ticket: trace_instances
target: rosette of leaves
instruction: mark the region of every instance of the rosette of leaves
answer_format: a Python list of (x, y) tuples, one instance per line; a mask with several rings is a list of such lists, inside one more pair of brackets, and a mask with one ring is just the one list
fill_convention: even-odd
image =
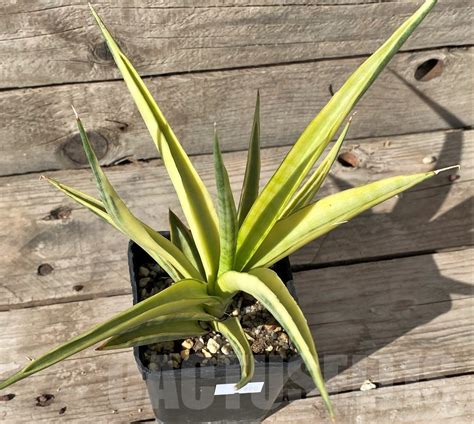
[[(187, 225), (170, 212), (171, 240), (167, 239), (133, 215), (119, 196), (101, 168), (80, 119), (76, 116), (81, 139), (101, 198), (95, 198), (48, 177), (51, 184), (107, 222), (143, 248), (175, 280), (171, 286), (126, 310), (36, 359), (0, 384), (1, 389), (100, 342), (99, 349), (113, 349), (192, 337), (214, 329), (227, 338), (240, 361), (241, 379), (235, 384), (239, 389), (251, 380), (254, 370), (254, 358), (238, 318), (227, 316), (226, 309), (235, 295), (242, 291), (260, 301), (273, 315), (287, 332), (305, 363), (327, 407), (330, 417), (334, 415), (319, 365), (316, 347), (304, 315), (276, 273), (269, 268), (274, 263), (362, 212), (435, 175), (440, 171), (388, 178), (359, 187), (346, 190), (315, 201), (315, 197), (336, 158), (350, 125), (349, 115), (356, 104), (398, 50), (435, 4), (437, 0), (428, 0), (374, 53), (354, 72), (303, 132), (263, 189), (259, 190), (260, 168), (259, 146), (260, 132), (258, 95), (251, 134), (245, 175), (239, 205), (235, 204), (227, 172), (221, 155), (217, 134), (214, 138), (214, 152), (217, 193), (217, 211), (210, 195), (170, 126), (142, 80), (92, 7), (92, 12), (141, 115), (161, 156), (177, 194)], [(314, 166), (342, 125), (343, 127), (334, 145), (318, 166)]]

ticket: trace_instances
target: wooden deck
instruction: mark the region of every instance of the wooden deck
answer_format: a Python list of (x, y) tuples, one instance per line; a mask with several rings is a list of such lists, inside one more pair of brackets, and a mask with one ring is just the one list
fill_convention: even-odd
[[(326, 194), (388, 176), (462, 164), (459, 173), (441, 175), (353, 220), (292, 256), (296, 288), (317, 343), (339, 424), (400, 423), (473, 423), (474, 392), (474, 248), (473, 244), (474, 114), (472, 75), (474, 35), (472, 2), (465, 0), (441, 1), (361, 102), (345, 150), (356, 153), (360, 164), (353, 169), (337, 163), (322, 191)], [(0, 243), (0, 380), (37, 355), (131, 304), (126, 257), (127, 240), (37, 178), (43, 173), (85, 191), (96, 193), (89, 170), (85, 168), (69, 105), (74, 102), (93, 138), (112, 182), (138, 216), (157, 229), (167, 228), (167, 208), (179, 209), (165, 171), (88, 14), (86, 5), (68, 0), (43, 0), (3, 6), (0, 16)], [(199, 7), (189, 7), (186, 1), (176, 0), (131, 6), (126, 2), (93, 2), (150, 85), (208, 187), (213, 188), (211, 124), (216, 121), (221, 131), (224, 155), (235, 192), (240, 189), (256, 88), (262, 89), (262, 176), (265, 183), (299, 133), (348, 75), (419, 3), (410, 1), (295, 0), (288, 3), (250, 0), (202, 1)], [(99, 353), (89, 350), (15, 385), (0, 394), (15, 393), (14, 399), (0, 402), (0, 421), (7, 423), (125, 423), (153, 421), (146, 390), (129, 351)], [(290, 401), (265, 421), (269, 423), (299, 423), (324, 422), (324, 406), (303, 374), (299, 384), (308, 383), (306, 399), (299, 399), (302, 390), (289, 389)], [(430, 58), (444, 61), (443, 73), (427, 82), (415, 79), (415, 70)], [(37, 407), (35, 398), (45, 392), (56, 396), (50, 406)], [(47, 275), (38, 275), (38, 266), (49, 263), (53, 270)], [(359, 390), (367, 379), (377, 386), (370, 391)], [(63, 216), (51, 212), (63, 206)], [(146, 34), (137, 32), (137, 22)]]

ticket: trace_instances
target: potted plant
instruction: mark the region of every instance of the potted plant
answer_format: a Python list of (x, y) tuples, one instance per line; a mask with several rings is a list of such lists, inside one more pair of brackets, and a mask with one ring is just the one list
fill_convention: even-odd
[[(100, 194), (100, 200), (50, 178), (45, 178), (54, 186), (126, 235), (131, 241), (129, 256), (135, 304), (130, 308), (36, 359), (15, 374), (0, 383), (0, 390), (101, 341), (100, 350), (142, 346), (135, 354), (145, 377), (158, 418), (171, 422), (219, 421), (229, 418), (228, 404), (221, 400), (239, 398), (241, 408), (231, 413), (235, 419), (247, 422), (263, 417), (299, 358), (304, 362), (325, 403), (330, 417), (335, 417), (323, 380), (313, 339), (304, 316), (291, 292), (291, 275), (286, 257), (304, 245), (373, 206), (437, 174), (441, 170), (406, 176), (392, 177), (313, 201), (336, 157), (350, 126), (350, 118), (329, 153), (313, 171), (313, 167), (361, 97), (401, 46), (435, 4), (437, 0), (427, 0), (384, 44), (355, 71), (304, 131), (261, 192), (259, 192), (259, 97), (256, 105), (243, 186), (238, 208), (235, 204), (215, 131), (214, 152), (217, 193), (217, 212), (208, 192), (165, 118), (140, 77), (92, 8), (93, 13), (164, 163), (178, 196), (188, 227), (175, 215), (170, 213), (170, 234), (157, 232), (134, 216), (116, 192), (98, 163), (80, 119), (76, 116), (80, 136)], [(271, 340), (285, 339), (288, 360), (272, 362), (278, 355), (263, 354), (264, 360), (255, 362), (253, 343), (264, 345), (267, 352), (279, 349), (261, 340), (269, 334)], [(243, 303), (269, 317), (267, 333), (248, 334), (253, 325), (245, 325)], [(169, 408), (156, 406), (167, 395), (159, 392), (170, 382), (179, 386), (177, 405)], [(250, 402), (250, 395), (263, 391), (267, 390), (259, 411)], [(197, 399), (198, 403), (190, 407), (185, 403), (197, 393), (210, 394), (208, 399)], [(221, 364), (222, 355), (230, 355), (233, 350), (239, 365), (232, 365), (231, 355)], [(187, 365), (193, 351), (200, 367)], [(271, 380), (272, 374), (281, 377), (276, 385)]]

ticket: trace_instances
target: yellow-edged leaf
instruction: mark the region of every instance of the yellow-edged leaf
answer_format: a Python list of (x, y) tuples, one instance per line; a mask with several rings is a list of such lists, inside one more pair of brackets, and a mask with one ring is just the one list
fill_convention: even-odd
[(159, 150), (166, 168), (177, 193), (180, 203), (194, 238), (208, 281), (213, 281), (217, 274), (219, 254), (219, 240), (217, 216), (210, 196), (204, 185), (167, 121), (140, 77), (130, 62), (121, 51), (95, 10), (91, 7), (92, 12), (100, 28), (109, 48), (156, 146)]
[(187, 320), (183, 321), (177, 321), (162, 323), (152, 322), (148, 322), (128, 331), (122, 333), (109, 339), (95, 350), (108, 350), (125, 348), (150, 344), (166, 341), (170, 341), (189, 338), (190, 337), (201, 336), (206, 334), (210, 331), (202, 327), (198, 321), (192, 321)]
[(231, 269), (233, 265), (235, 253), (237, 233), (237, 217), (235, 205), (228, 174), (224, 164), (219, 145), (217, 131), (215, 131), (214, 138), (214, 155), (215, 173), (218, 203), (219, 230), (220, 242), (220, 254), (218, 275)]
[(288, 204), (282, 213), (282, 217), (287, 216), (293, 212), (309, 204), (312, 200), (318, 191), (328, 174), (333, 164), (337, 157), (344, 140), (347, 134), (352, 118), (351, 118), (344, 128), (335, 144), (325, 158), (307, 181), (298, 191)]
[(362, 212), (435, 175), (439, 171), (434, 171), (408, 176), (400, 176), (383, 179), (366, 185), (346, 190), (326, 197), (301, 209), (277, 222), (248, 265), (249, 268), (266, 266), (270, 266), (282, 258), (289, 255), (309, 242), (332, 230), (356, 216)]
[(247, 338), (240, 323), (239, 319), (235, 317), (232, 317), (224, 321), (214, 321), (210, 323), (214, 330), (222, 334), (228, 340), (239, 360), (241, 371), (241, 379), (235, 386), (237, 390), (245, 386), (253, 377), (255, 364), (254, 363), (254, 357)]
[(320, 392), (331, 417), (335, 416), (325, 387), (314, 342), (305, 318), (300, 308), (276, 273), (269, 269), (258, 268), (246, 273), (230, 271), (220, 276), (217, 281), (217, 286), (223, 295), (230, 296), (239, 291), (246, 292), (258, 300), (274, 317), (287, 332), (305, 363), (315, 384)]
[[(81, 121), (77, 116), (77, 122), (85, 153), (92, 170), (102, 201), (104, 207), (117, 228), (118, 228), (132, 240), (139, 245), (168, 272), (171, 277), (176, 281), (182, 278), (201, 278), (199, 273), (179, 249), (174, 246), (169, 240), (147, 227), (131, 213), (123, 201), (118, 195), (101, 168), (95, 154), (92, 149), (86, 132)], [(172, 265), (172, 269), (166, 269), (168, 263)], [(97, 204), (95, 204), (95, 209), (97, 212)]]
[(251, 134), (249, 143), (246, 167), (239, 205), (238, 212), (238, 225), (240, 227), (252, 206), (258, 196), (259, 191), (260, 171), (260, 95), (258, 90)]
[(427, 0), (414, 14), (399, 27), (387, 41), (354, 72), (305, 130), (285, 158), (256, 200), (239, 230), (235, 266), (235, 270), (242, 270), (260, 246), (279, 218), (291, 197), (296, 191), (344, 120), (361, 97), (370, 86), (389, 61), (436, 3), (436, 0)]
[(172, 243), (182, 251), (196, 269), (198, 269), (202, 277), (204, 279), (206, 275), (196, 246), (194, 240), (190, 231), (180, 219), (169, 209), (170, 238)]
[(187, 279), (176, 283), (166, 289), (120, 313), (86, 332), (32, 361), (20, 371), (0, 383), (0, 390), (24, 378), (50, 366), (64, 359), (97, 343), (135, 327), (143, 323), (161, 316), (185, 311), (195, 306), (203, 305), (212, 307), (221, 304), (220, 299), (207, 294), (207, 284), (198, 280)]

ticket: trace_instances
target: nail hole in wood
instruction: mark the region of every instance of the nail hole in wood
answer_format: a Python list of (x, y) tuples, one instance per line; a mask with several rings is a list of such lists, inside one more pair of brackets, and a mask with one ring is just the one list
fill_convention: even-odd
[(359, 164), (359, 160), (357, 156), (357, 155), (352, 152), (343, 152), (345, 153), (341, 153), (338, 157), (337, 160), (343, 167), (352, 168), (356, 168)]
[(38, 275), (43, 276), (44, 276), (48, 275), (52, 273), (54, 269), (50, 264), (46, 263), (44, 263), (39, 266), (37, 270)]
[(415, 72), (415, 79), (419, 81), (429, 81), (440, 76), (443, 72), (444, 66), (444, 62), (439, 59), (434, 58), (427, 60), (418, 66)]
[[(87, 159), (82, 146), (80, 135), (77, 133), (66, 140), (62, 147), (62, 152), (69, 160), (78, 165), (84, 165), (88, 163)], [(99, 133), (91, 131), (92, 132), (87, 132), (92, 147), (98, 159), (100, 160), (105, 157), (108, 149), (108, 141)]]

